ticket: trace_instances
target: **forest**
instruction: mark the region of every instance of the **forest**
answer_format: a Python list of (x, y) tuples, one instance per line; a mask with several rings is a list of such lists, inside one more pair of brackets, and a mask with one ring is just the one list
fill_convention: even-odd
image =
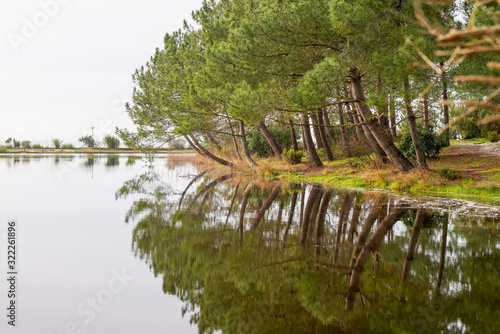
[(309, 167), (320, 167), (337, 160), (352, 157), (371, 156), (376, 167), (390, 166), (403, 174), (415, 169), (429, 170), (428, 161), (450, 144), (450, 139), (486, 137), (495, 142), (500, 132), (497, 71), (500, 67), (498, 34), (500, 13), (499, 1), (455, 1), (307, 0), (285, 1), (241, 0), (206, 0), (200, 9), (192, 13), (192, 24), (185, 23), (181, 29), (165, 35), (163, 47), (156, 49), (150, 60), (133, 73), (133, 102), (126, 106), (129, 115), (137, 127), (137, 131), (117, 128), (117, 133), (126, 146), (148, 150), (182, 139), (195, 151), (219, 164), (232, 167), (245, 164), (255, 169), (261, 157), (271, 156), (295, 164), (305, 158)]

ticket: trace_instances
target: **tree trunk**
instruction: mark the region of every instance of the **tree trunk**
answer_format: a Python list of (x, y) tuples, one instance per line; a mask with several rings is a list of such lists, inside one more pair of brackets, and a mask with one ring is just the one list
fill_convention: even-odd
[[(351, 106), (351, 103), (346, 103), (346, 109), (348, 113), (352, 114), (353, 120), (356, 124), (362, 123), (362, 122), (358, 116), (356, 109)], [(358, 126), (355, 126), (356, 137), (361, 140), (362, 139), (365, 137), (364, 132), (363, 134), (362, 126), (356, 125)]]
[(357, 100), (355, 103), (364, 121), (379, 144), (399, 170), (404, 173), (405, 173), (414, 168), (413, 164), (409, 161), (387, 136), (377, 121), (373, 116), (367, 105), (366, 105), (361, 83), (361, 76), (358, 70), (353, 68), (349, 71), (351, 79), (351, 89), (353, 98)]
[(290, 117), (289, 120), (289, 126), (292, 143), (292, 146), (294, 151), (298, 151), (299, 150), (296, 133), (295, 130), (292, 119)]
[(403, 85), (405, 100), (405, 105), (407, 117), (413, 145), (415, 150), (417, 162), (419, 167), (423, 169), (428, 169), (425, 156), (418, 132), (415, 115), (411, 106), (411, 102), (408, 94), (409, 84), (407, 80), (403, 80)]
[(204, 155), (202, 151), (195, 145), (194, 144), (191, 140), (188, 135), (184, 135), (184, 137), (190, 146), (199, 154), (203, 156)]
[(372, 253), (379, 249), (380, 245), (389, 229), (405, 214), (408, 208), (406, 203), (400, 203), (386, 217), (378, 226), (365, 245), (359, 255), (354, 265), (349, 282), (349, 287), (346, 299), (346, 310), (352, 310), (354, 306), (355, 296), (359, 291), (359, 285), (364, 266)]
[(301, 113), (301, 119), (303, 132), (303, 136), (304, 144), (306, 147), (308, 152), (309, 158), (310, 161), (313, 167), (321, 167), (324, 165), (323, 164), (316, 152), (314, 144), (312, 138), (309, 125), (309, 121), (306, 113)]
[(274, 137), (268, 129), (263, 121), (260, 121), (257, 125), (258, 127), (261, 131), (271, 148), (275, 156), (281, 159), (282, 150), (280, 146), (276, 141)]
[(243, 121), (239, 119), (239, 126), (240, 130), (241, 140), (243, 151), (244, 156), (248, 164), (253, 168), (257, 167), (258, 165), (251, 157), (246, 139), (245, 130), (245, 125)]
[(250, 230), (253, 231), (258, 227), (260, 221), (265, 213), (269, 208), (272, 204), (280, 192), (281, 190), (281, 185), (277, 184), (273, 189), (270, 194), (266, 200), (262, 205), (256, 214), (254, 218), (251, 219), (251, 225)]
[(406, 257), (403, 268), (402, 280), (404, 281), (408, 278), (412, 261), (413, 261), (419, 235), (423, 223), (425, 212), (423, 209), (418, 209), (417, 212), (410, 239), (408, 246), (407, 256)]
[(332, 129), (330, 120), (328, 115), (328, 111), (325, 107), (322, 112), (322, 113), (324, 120), (324, 124), (327, 125), (327, 135), (330, 142), (333, 143), (335, 142), (335, 136)]
[(319, 111), (317, 112), (315, 117), (318, 122), (319, 126), (318, 126), (320, 134), (321, 140), (322, 141), (326, 156), (328, 161), (334, 161), (334, 157), (329, 144), (327, 138), (325, 130), (323, 118)]
[(397, 139), (397, 130), (396, 121), (395, 104), (394, 97), (391, 95), (389, 99), (390, 113), (390, 128), (392, 136), (392, 139), (395, 140)]
[(311, 116), (312, 123), (313, 125), (312, 126), (315, 139), (317, 148), (318, 150), (324, 147), (320, 133), (319, 126), (318, 127), (319, 121), (317, 118), (317, 114), (314, 112), (312, 112), (310, 116)]
[[(349, 124), (353, 125), (356, 124), (353, 112), (350, 110), (349, 109), (350, 104), (348, 103), (345, 104), (346, 108), (346, 113), (348, 117), (349, 123)], [(360, 139), (361, 137), (358, 136), (358, 132), (354, 132), (353, 134), (356, 141)], [(355, 127), (356, 129), (356, 126)]]
[(206, 132), (206, 135), (209, 140), (209, 141), (216, 149), (219, 153), (222, 149), (221, 147), (215, 139), (210, 133), (211, 132)]
[[(447, 84), (446, 73), (443, 73), (442, 77), (442, 96), (444, 101), (447, 101), (448, 99)], [(445, 104), (443, 106), (443, 113), (444, 125), (446, 126), (449, 122), (449, 106)], [(450, 146), (450, 136), (449, 129), (448, 129), (443, 132), (447, 146)]]
[(427, 95), (424, 95), (423, 98), (423, 111), (424, 123), (424, 127), (427, 129), (429, 129), (429, 109)]
[(194, 136), (195, 135), (191, 135), (191, 140), (193, 145), (197, 147), (202, 153), (218, 163), (227, 166), (232, 167), (234, 166), (233, 163), (232, 163), (221, 158), (216, 156), (207, 150), (201, 145), (198, 142)]
[[(366, 124), (362, 124), (361, 128), (368, 143), (376, 155), (377, 160), (384, 164), (388, 161), (387, 155), (385, 152), (378, 143)], [(362, 118), (362, 117), (359, 114), (358, 116), (361, 122)]]
[[(242, 158), (239, 151), (239, 148), (236, 137), (231, 121), (229, 121), (229, 126), (232, 138), (233, 145), (238, 159), (240, 161), (242, 161)], [(229, 116), (227, 112), (226, 111), (226, 115), (228, 118), (229, 120)]]
[(343, 142), (344, 152), (347, 157), (351, 157), (352, 155), (351, 149), (350, 146), (345, 127), (343, 127), (344, 123), (344, 119), (342, 105), (338, 103), (337, 107), (338, 105), (339, 124), (342, 126), (340, 127), (342, 142)]

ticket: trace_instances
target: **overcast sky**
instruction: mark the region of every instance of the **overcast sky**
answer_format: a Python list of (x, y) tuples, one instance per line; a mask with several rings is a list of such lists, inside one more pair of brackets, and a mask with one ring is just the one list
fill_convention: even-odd
[(184, 19), (190, 20), (192, 11), (200, 7), (202, 0), (22, 0), (14, 1), (0, 0), (0, 146), (9, 136), (19, 140), (29, 140), (46, 145), (51, 138), (61, 138), (67, 143), (77, 144), (78, 137), (91, 133), (91, 126), (95, 127), (94, 133), (113, 134), (115, 126), (132, 128), (132, 124), (124, 111), (123, 101), (130, 98), (133, 87), (131, 77), (135, 69), (144, 64), (153, 53), (156, 47), (163, 47), (164, 34), (181, 28)]

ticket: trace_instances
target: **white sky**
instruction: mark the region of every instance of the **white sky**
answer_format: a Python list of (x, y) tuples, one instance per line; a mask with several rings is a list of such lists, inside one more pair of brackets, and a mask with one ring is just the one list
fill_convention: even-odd
[(51, 138), (61, 138), (66, 143), (77, 144), (78, 137), (91, 133), (91, 126), (95, 127), (94, 134), (113, 134), (115, 126), (134, 128), (124, 110), (123, 101), (130, 99), (133, 87), (131, 77), (135, 69), (146, 63), (157, 47), (163, 47), (164, 34), (181, 28), (184, 19), (190, 21), (192, 11), (200, 7), (202, 0), (46, 0), (0, 0), (0, 146), (9, 137), (47, 145)]

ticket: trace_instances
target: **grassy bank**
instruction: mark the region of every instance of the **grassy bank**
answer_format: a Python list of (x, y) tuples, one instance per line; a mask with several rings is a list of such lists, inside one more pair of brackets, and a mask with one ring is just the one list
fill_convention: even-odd
[(500, 156), (498, 152), (499, 146), (477, 145), (455, 143), (436, 158), (428, 161), (430, 170), (414, 170), (407, 174), (400, 173), (391, 165), (377, 166), (371, 158), (352, 158), (326, 163), (324, 168), (313, 168), (304, 163), (293, 165), (289, 165), (277, 159), (263, 159), (259, 161), (258, 173), (263, 176), (280, 179), (285, 181), (317, 183), (333, 187), (373, 189), (384, 190), (399, 194), (409, 194), (419, 196), (436, 196), (463, 199), (492, 204), (500, 204)]

